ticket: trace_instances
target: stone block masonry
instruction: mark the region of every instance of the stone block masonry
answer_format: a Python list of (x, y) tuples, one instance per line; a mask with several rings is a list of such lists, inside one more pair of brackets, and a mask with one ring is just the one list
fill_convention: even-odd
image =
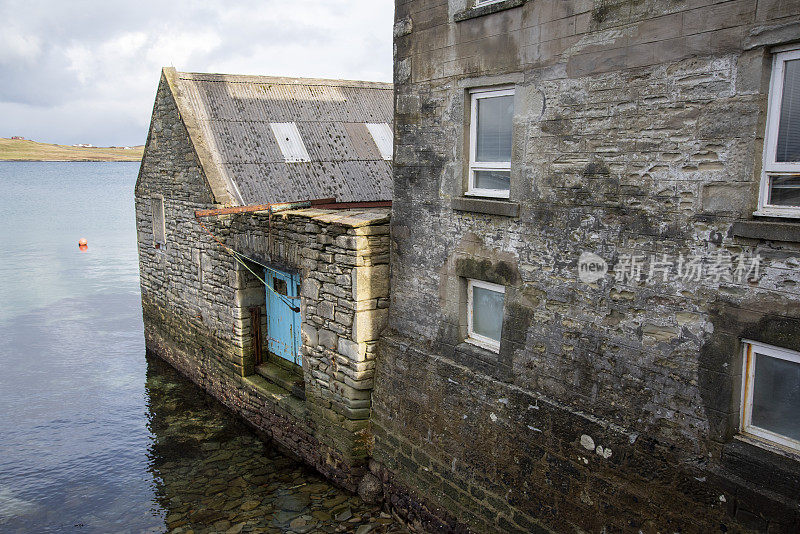
[[(193, 320), (175, 313), (178, 307), (191, 304), (190, 299), (176, 299), (167, 311), (151, 300), (150, 291), (143, 297), (148, 347), (172, 363), (265, 434), (343, 486), (354, 491), (365, 468), (366, 451), (359, 437), (368, 425), (377, 335), (387, 319), (388, 283), (378, 281), (372, 270), (388, 275), (388, 212), (325, 212), (306, 210), (273, 216), (244, 214), (217, 221), (205, 220), (204, 225), (249, 259), (247, 267), (237, 263), (212, 240), (202, 252), (207, 264), (219, 264), (209, 273), (202, 269), (202, 281), (186, 277), (176, 282), (185, 286), (174, 295), (193, 295), (191, 286), (202, 283), (198, 304), (203, 311)], [(303, 368), (298, 370), (305, 384), (305, 402), (255, 375), (254, 349), (250, 313), (251, 307), (261, 307), (261, 316), (266, 317), (262, 265), (300, 273), (302, 283), (301, 300)], [(194, 234), (195, 242), (211, 241), (207, 234)], [(208, 313), (219, 305), (220, 313)], [(177, 255), (178, 264), (186, 257)], [(218, 298), (227, 294), (228, 301)]]
[[(330, 211), (308, 210), (286, 212), (274, 215), (244, 215), (235, 216), (231, 223), (231, 241), (235, 249), (259, 264), (300, 273), (303, 371), (308, 408), (320, 441), (338, 449), (353, 463), (363, 462), (367, 452), (358, 444), (359, 433), (367, 429), (374, 372), (376, 346), (380, 330), (385, 326), (388, 314), (388, 284), (388, 280), (389, 210), (384, 209), (373, 211)], [(244, 287), (264, 287), (255, 277), (245, 275)], [(247, 344), (244, 362), (246, 370), (251, 366), (252, 350)], [(249, 339), (247, 311), (243, 311), (245, 339)]]
[[(375, 347), (379, 331), (385, 324), (388, 302), (388, 283), (377, 279), (388, 274), (388, 209), (380, 212), (328, 212), (306, 210), (273, 216), (246, 214), (202, 222), (221, 239), (248, 258), (246, 267), (237, 262), (196, 225), (193, 241), (205, 244), (202, 254), (206, 266), (214, 266), (210, 273), (202, 265), (182, 271), (185, 277), (172, 281), (176, 286), (170, 307), (161, 307), (150, 289), (142, 295), (148, 348), (169, 361), (268, 436), (346, 488), (354, 491), (365, 470), (366, 453), (360, 433), (367, 430), (373, 384)], [(266, 315), (262, 265), (300, 273), (302, 283), (301, 300), (303, 368), (297, 370), (305, 382), (305, 401), (254, 374), (255, 360), (250, 308), (260, 306), (262, 318)], [(198, 317), (190, 318), (180, 313), (180, 308), (195, 303), (189, 296), (197, 293)], [(144, 265), (142, 271), (171, 277), (173, 270)], [(166, 262), (178, 245), (163, 253)], [(178, 253), (175, 263), (184, 264), (186, 257)], [(261, 332), (268, 335), (264, 319)]]
[[(752, 216), (757, 206), (767, 97), (773, 46), (791, 46), (800, 37), (800, 1), (503, 1), (475, 11), (468, 0), (396, 1), (395, 50), (395, 189), (392, 218), (392, 281), (389, 326), (380, 343), (372, 417), (375, 444), (371, 469), (384, 480), (385, 496), (397, 511), (427, 530), (491, 532), (797, 532), (800, 528), (797, 491), (800, 465), (796, 453), (755, 441), (739, 432), (743, 338), (800, 351), (799, 247), (791, 219), (772, 232)], [(469, 89), (491, 87), (515, 89), (510, 199), (473, 199), (465, 194), (469, 151)], [(465, 343), (465, 281), (470, 277), (506, 287), (501, 349), (497, 354)], [(703, 256), (708, 267), (727, 255), (761, 256), (760, 274), (753, 279), (675, 277), (679, 257)], [(592, 284), (578, 280), (577, 262), (584, 251), (604, 257), (612, 272)], [(635, 280), (620, 275), (623, 257), (644, 257), (645, 276)], [(669, 276), (647, 276), (649, 267), (665, 257), (676, 263)]]
[[(147, 349), (165, 359), (264, 434), (347, 490), (355, 491), (367, 468), (369, 414), (378, 334), (388, 319), (389, 210), (302, 210), (270, 215), (253, 213), (204, 218), (201, 222), (213, 235), (248, 258), (240, 264), (206, 232), (194, 215), (196, 210), (219, 208), (165, 77), (161, 78), (148, 140), (135, 192), (142, 299)], [(255, 373), (254, 334), (250, 309), (259, 308), (261, 334), (267, 336), (267, 329), (263, 265), (299, 275), (301, 285), (302, 368), (292, 368), (304, 385), (304, 399)], [(165, 242), (155, 243), (153, 208), (163, 198)], [(278, 363), (273, 356), (266, 356), (268, 366)]]
[[(799, 42), (800, 3), (795, 0), (599, 1), (503, 1), (475, 10), (468, 0), (400, 0), (396, 1), (394, 191), (392, 213), (302, 211), (220, 217), (207, 223), (215, 234), (248, 257), (247, 266), (267, 265), (300, 275), (304, 400), (255, 374), (250, 309), (263, 306), (263, 284), (216, 245), (193, 218), (194, 210), (219, 206), (163, 79), (135, 195), (147, 347), (165, 358), (270, 437), (349, 490), (364, 480), (417, 529), (441, 532), (800, 532), (800, 460), (796, 453), (740, 433), (743, 338), (800, 351), (797, 220), (755, 220), (772, 52)], [(514, 88), (513, 143), (509, 200), (466, 196), (470, 88)], [(505, 287), (502, 336), (498, 353), (465, 342), (467, 278)], [(709, 265), (726, 254), (762, 258), (757, 275), (737, 280), (724, 276), (646, 275), (660, 261), (699, 256)], [(592, 283), (578, 279), (578, 258), (587, 251), (606, 259), (612, 271)], [(166, 243), (155, 247), (151, 214), (154, 195), (164, 196)], [(623, 257), (644, 257), (642, 277), (623, 276)]]

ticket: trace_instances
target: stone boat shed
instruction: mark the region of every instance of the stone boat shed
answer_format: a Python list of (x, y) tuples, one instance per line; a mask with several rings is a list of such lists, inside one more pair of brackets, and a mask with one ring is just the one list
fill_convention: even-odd
[(366, 449), (376, 341), (388, 314), (388, 229), (391, 176), (393, 99), (392, 84), (188, 73), (166, 68), (162, 73), (135, 193), (142, 299), (147, 350), (167, 360), (259, 430), (345, 488), (355, 491), (366, 469)]

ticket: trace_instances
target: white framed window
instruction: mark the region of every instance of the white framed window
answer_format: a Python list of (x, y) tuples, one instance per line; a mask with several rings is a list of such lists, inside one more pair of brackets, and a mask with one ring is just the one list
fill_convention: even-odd
[(800, 352), (785, 349), (753, 341), (743, 340), (743, 380), (740, 421), (740, 430), (744, 433), (749, 434), (792, 449), (800, 450)]
[(155, 247), (159, 248), (166, 243), (165, 236), (165, 227), (164, 204), (163, 196), (158, 195), (151, 198), (152, 210), (153, 240)]
[(505, 0), (475, 0), (475, 7), (481, 7), (481, 6), (500, 2)]
[(503, 198), (509, 198), (512, 143), (512, 131), (514, 108), (514, 88), (504, 88), (502, 89), (477, 89), (470, 91), (470, 102), (471, 106), (469, 138), (469, 179), (467, 195)]
[(467, 317), (468, 335), (466, 341), (495, 352), (499, 352), (502, 329), (504, 307), (505, 287), (500, 285), (472, 279), (468, 279), (467, 296)]
[(795, 49), (774, 54), (768, 101), (768, 108), (758, 209), (754, 214), (759, 215), (790, 217), (800, 217), (800, 49)]

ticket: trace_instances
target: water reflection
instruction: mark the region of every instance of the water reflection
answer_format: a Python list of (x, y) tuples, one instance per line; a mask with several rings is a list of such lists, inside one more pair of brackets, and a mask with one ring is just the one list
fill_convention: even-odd
[(180, 376), (169, 366), (157, 358), (148, 358), (146, 388), (148, 399), (149, 429), (153, 436), (148, 455), (154, 482), (155, 499), (163, 513), (166, 527), (175, 531), (214, 532), (402, 532), (399, 526), (389, 516), (332, 486), (314, 472), (288, 458), (258, 438), (239, 420), (233, 417), (217, 402)]
[(141, 334), (132, 329), (141, 326), (141, 318), (137, 316), (138, 296), (128, 293), (106, 293), (59, 300), (46, 307), (31, 310), (0, 324), (0, 357), (3, 371), (0, 375), (0, 451), (0, 532), (64, 532), (79, 528), (86, 532), (132, 531), (149, 522), (153, 496), (146, 455), (150, 437), (146, 427), (143, 392), (145, 369)]
[[(0, 532), (20, 533), (197, 532), (384, 532), (396, 529), (391, 519), (325, 483), (321, 478), (258, 440), (238, 419), (159, 359), (145, 358), (139, 289), (132, 193), (139, 165), (126, 163), (0, 163), (0, 210), (6, 218), (0, 232), (7, 253), (0, 255)], [(82, 235), (88, 237), (90, 248), (82, 253), (75, 244)]]

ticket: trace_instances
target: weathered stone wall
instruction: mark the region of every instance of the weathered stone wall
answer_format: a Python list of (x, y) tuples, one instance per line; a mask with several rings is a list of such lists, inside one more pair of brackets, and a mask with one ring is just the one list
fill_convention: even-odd
[[(491, 13), (475, 18), (463, 0), (397, 0), (395, 34), (395, 185), (392, 224), (392, 295), (389, 330), (380, 345), (372, 419), (376, 440), (372, 469), (384, 478), (387, 496), (395, 508), (429, 527), (467, 525), (475, 531), (715, 531), (755, 529), (789, 533), (800, 528), (796, 488), (800, 473), (796, 456), (737, 438), (742, 337), (800, 350), (800, 302), (797, 242), (745, 238), (735, 228), (756, 209), (771, 46), (800, 38), (800, 1), (508, 1), (481, 9)], [(463, 202), (467, 89), (512, 83), (516, 89), (511, 198), (506, 204)], [(498, 355), (463, 343), (464, 279), (476, 278), (506, 285), (502, 349)], [(710, 270), (720, 252), (763, 257), (755, 281), (706, 276), (698, 280), (677, 276), (677, 260), (702, 255)], [(577, 260), (584, 251), (600, 255), (614, 268), (627, 254), (644, 257), (642, 280), (617, 280), (618, 269), (592, 285), (577, 280)], [(675, 261), (666, 280), (658, 272), (648, 277), (652, 256)]]
[[(240, 215), (235, 218), (230, 232), (232, 247), (257, 263), (300, 274), (302, 288), (300, 301), (303, 367), (306, 403), (316, 439), (340, 452), (350, 464), (363, 464), (367, 451), (369, 413), (378, 333), (385, 326), (388, 313), (389, 257), (388, 208), (375, 211), (329, 211), (307, 210), (274, 214), (270, 222), (268, 215)], [(243, 283), (244, 294), (248, 295), (240, 304), (247, 318), (242, 328), (245, 339), (251, 339), (247, 308), (264, 300), (262, 284), (250, 274)], [(249, 342), (246, 346), (245, 368), (250, 368), (251, 348)]]
[[(175, 341), (180, 344), (191, 343), (196, 331), (209, 331), (218, 342), (211, 352), (216, 353), (222, 362), (233, 365), (237, 358), (241, 361), (241, 352), (233, 350), (235, 337), (232, 329), (222, 326), (232, 324), (234, 293), (227, 274), (235, 267), (232, 259), (220, 251), (210, 238), (201, 236), (202, 230), (194, 218), (194, 210), (217, 207), (164, 76), (162, 75), (157, 94), (148, 139), (135, 193), (141, 288), (145, 312), (152, 311), (151, 317), (171, 326)], [(152, 203), (155, 196), (163, 196), (166, 243), (157, 248), (153, 236)], [(206, 291), (211, 288), (220, 288), (220, 292)]]
[[(262, 432), (345, 488), (354, 490), (366, 469), (366, 456), (371, 439), (367, 431), (377, 337), (388, 315), (388, 210), (332, 211), (306, 210), (275, 215), (243, 214), (195, 219), (195, 210), (217, 207), (166, 78), (162, 77), (156, 100), (149, 137), (136, 189), (136, 208), (145, 335), (148, 349), (164, 358)], [(262, 335), (266, 334), (265, 288), (261, 279), (261, 264), (300, 274), (303, 287), (301, 300), (303, 368), (298, 370), (305, 384), (305, 400), (254, 373), (254, 348), (250, 309), (260, 306)], [(156, 247), (153, 238), (152, 202), (155, 195), (164, 197), (166, 244)], [(249, 257), (245, 264), (237, 262), (213, 237)]]

